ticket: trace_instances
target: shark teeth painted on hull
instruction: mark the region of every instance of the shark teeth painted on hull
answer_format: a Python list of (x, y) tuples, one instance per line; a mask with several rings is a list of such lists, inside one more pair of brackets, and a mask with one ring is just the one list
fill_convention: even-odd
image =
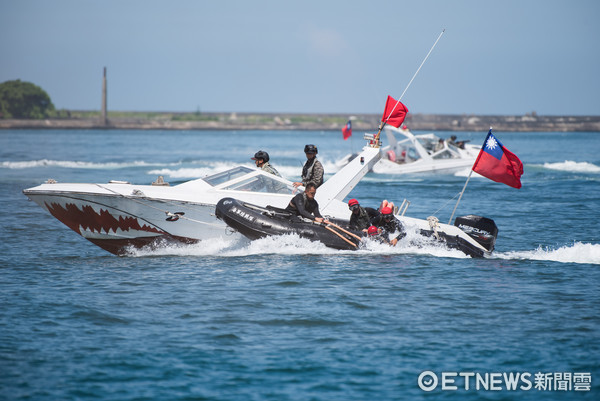
[[(81, 208), (72, 203), (66, 203), (64, 206), (54, 202), (49, 205), (46, 203), (47, 210), (56, 218), (74, 231), (87, 238), (96, 233), (104, 238), (111, 237), (125, 238), (140, 237), (139, 232), (148, 233), (143, 236), (154, 236), (167, 234), (165, 232), (151, 225), (145, 224), (141, 225), (136, 217), (119, 215), (115, 216), (105, 209), (101, 209), (97, 212), (91, 205), (82, 205)], [(103, 231), (106, 235), (102, 235)]]

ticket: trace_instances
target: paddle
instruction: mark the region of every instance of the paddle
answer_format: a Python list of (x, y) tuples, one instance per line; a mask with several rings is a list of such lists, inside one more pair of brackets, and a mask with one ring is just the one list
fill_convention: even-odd
[(354, 243), (336, 231), (326, 225), (323, 227), (332, 232), (349, 244), (355, 247), (356, 248), (358, 248), (358, 245)]
[(355, 238), (360, 241), (363, 239), (359, 236), (353, 233), (348, 231), (341, 227), (333, 223), (329, 222), (328, 224), (351, 236)]

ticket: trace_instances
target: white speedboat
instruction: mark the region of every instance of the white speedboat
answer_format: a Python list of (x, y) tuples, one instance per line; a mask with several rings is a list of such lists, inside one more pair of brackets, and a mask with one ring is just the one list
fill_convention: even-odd
[[(106, 183), (61, 183), (51, 180), (41, 185), (24, 190), (24, 194), (74, 231), (98, 246), (116, 255), (127, 254), (130, 247), (139, 248), (146, 246), (152, 247), (171, 242), (194, 243), (202, 240), (226, 235), (227, 226), (215, 217), (215, 207), (219, 200), (226, 197), (231, 197), (262, 206), (286, 207), (295, 192), (302, 189), (294, 188), (291, 181), (268, 173), (243, 166), (239, 166), (210, 176), (193, 180), (173, 186), (158, 181), (150, 185), (135, 185), (127, 182), (113, 181)], [(319, 187), (316, 198), (324, 215), (349, 219), (348, 206), (342, 201), (379, 159), (379, 148), (367, 146), (359, 156)]]
[[(399, 129), (386, 124), (384, 130), (389, 144), (380, 149), (381, 159), (373, 168), (373, 173), (391, 174), (441, 173), (446, 174), (452, 174), (472, 166), (480, 150), (479, 146), (463, 143), (454, 144), (450, 141), (444, 140), (432, 133), (415, 135), (406, 128)], [(335, 164), (339, 167), (343, 167), (357, 155), (353, 154), (344, 157)], [(398, 140), (395, 135), (401, 135), (403, 139)]]

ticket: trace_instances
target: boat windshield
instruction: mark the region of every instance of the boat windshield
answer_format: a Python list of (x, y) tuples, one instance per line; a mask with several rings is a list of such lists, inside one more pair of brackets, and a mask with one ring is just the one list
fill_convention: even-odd
[(438, 145), (439, 139), (438, 137), (418, 137), (417, 139), (421, 144), (428, 152), (429, 153), (433, 153)]
[(272, 178), (262, 175), (257, 175), (228, 186), (222, 189), (239, 191), (260, 192), (282, 194), (293, 194), (295, 189), (291, 184), (287, 184)]
[(216, 186), (228, 181), (232, 180), (252, 172), (255, 170), (243, 166), (239, 166), (234, 168), (203, 178), (203, 182), (204, 181), (213, 186)]
[(420, 159), (420, 155), (412, 144), (408, 143), (402, 144), (398, 143), (394, 151), (387, 151), (387, 157), (389, 161), (395, 162), (400, 164), (413, 162)]
[(459, 157), (458, 154), (452, 152), (448, 149), (444, 149), (441, 153), (440, 151), (439, 153), (432, 156), (433, 159), (448, 159), (457, 158)]

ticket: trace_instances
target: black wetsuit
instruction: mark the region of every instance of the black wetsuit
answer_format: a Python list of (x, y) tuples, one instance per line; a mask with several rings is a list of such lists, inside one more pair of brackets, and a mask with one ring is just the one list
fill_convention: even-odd
[(402, 239), (406, 234), (404, 228), (402, 224), (396, 217), (392, 216), (392, 218), (389, 222), (385, 220), (382, 214), (379, 214), (371, 219), (371, 224), (383, 230), (382, 234), (386, 237), (396, 232), (400, 232), (395, 238), (398, 240)]
[(319, 206), (315, 199), (309, 200), (304, 192), (295, 195), (286, 208), (286, 210), (291, 212), (296, 215), (304, 217), (308, 219), (313, 220), (317, 217), (323, 218), (322, 217), (319, 211)]
[(359, 206), (359, 212), (356, 214), (352, 212), (349, 223), (349, 228), (353, 230), (360, 231), (367, 228), (371, 225), (369, 221), (379, 213), (375, 209), (368, 207), (364, 208)]

